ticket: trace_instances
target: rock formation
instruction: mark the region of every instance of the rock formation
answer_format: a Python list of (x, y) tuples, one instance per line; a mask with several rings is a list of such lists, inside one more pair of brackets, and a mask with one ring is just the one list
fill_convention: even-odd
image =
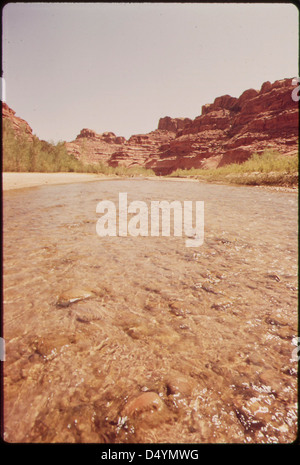
[(73, 142), (67, 142), (66, 147), (67, 151), (81, 161), (89, 163), (96, 163), (98, 162), (107, 163), (115, 152), (119, 150), (121, 146), (125, 143), (125, 137), (118, 137), (112, 132), (106, 132), (100, 135), (94, 131), (89, 129), (82, 129), (80, 133)]
[(234, 98), (228, 95), (216, 98), (213, 104), (202, 106), (202, 115), (197, 117), (182, 129), (178, 130), (175, 138), (171, 140), (169, 146), (157, 160), (149, 160), (146, 166), (151, 167), (158, 173), (167, 174), (178, 168), (213, 168), (235, 162), (243, 162), (255, 152), (261, 153), (266, 149), (278, 150), (282, 154), (298, 153), (298, 129), (299, 125), (298, 104), (291, 97), (294, 86), (291, 79), (285, 79), (272, 83), (268, 82), (264, 83), (259, 91), (252, 89), (247, 90), (238, 98)]
[[(266, 149), (276, 150), (283, 154), (292, 154), (298, 152), (298, 131), (299, 127), (298, 104), (292, 98), (292, 92), (296, 86), (291, 79), (282, 79), (273, 83), (265, 82), (260, 90), (248, 89), (237, 98), (226, 95), (216, 98), (214, 103), (203, 105), (201, 115), (194, 119), (165, 117), (160, 119), (157, 129), (147, 134), (132, 135), (128, 140), (111, 132), (99, 134), (90, 129), (83, 129), (73, 142), (66, 142), (66, 150), (78, 159), (88, 163), (102, 162), (114, 166), (122, 165), (127, 166), (138, 165), (153, 169), (157, 174), (166, 175), (179, 168), (213, 168), (235, 162), (239, 163), (245, 161), (255, 152), (261, 153)], [(3, 118), (9, 118), (18, 134), (23, 124), (27, 136), (32, 138), (32, 130), (26, 122), (15, 116), (15, 112), (3, 103)]]
[[(282, 79), (273, 83), (265, 82), (260, 90), (248, 89), (238, 98), (227, 95), (217, 97), (212, 104), (203, 105), (201, 115), (192, 120), (188, 118), (178, 118), (164, 117), (159, 120), (158, 129), (143, 135), (134, 135), (127, 141), (123, 138), (116, 138), (113, 133), (112, 140), (103, 145), (103, 139), (106, 133), (99, 136), (92, 131), (83, 130), (74, 142), (66, 144), (69, 152), (80, 158), (85, 155), (86, 159), (91, 162), (102, 160), (113, 166), (123, 165), (128, 166), (139, 165), (151, 168), (158, 174), (168, 174), (179, 168), (213, 168), (235, 162), (239, 163), (245, 161), (255, 152), (260, 153), (269, 148), (284, 154), (298, 153), (298, 104), (291, 97), (292, 92), (295, 87), (292, 83), (292, 79)], [(116, 140), (120, 141), (118, 147), (115, 146)]]
[(12, 127), (15, 132), (15, 133), (19, 138), (21, 135), (25, 135), (28, 140), (32, 141), (34, 137), (32, 131), (32, 130), (28, 123), (24, 120), (16, 116), (15, 115), (15, 111), (10, 108), (5, 102), (2, 102), (2, 115), (3, 121), (7, 120), (10, 121)]
[(108, 133), (98, 134), (94, 131), (89, 129), (83, 129), (73, 142), (67, 142), (66, 147), (68, 152), (77, 158), (90, 163), (102, 162), (114, 167), (121, 165), (129, 167), (135, 165), (144, 166), (150, 159), (153, 160), (159, 159), (161, 153), (169, 147), (169, 143), (176, 135), (179, 129), (183, 129), (186, 123), (192, 121), (187, 118), (174, 118), (166, 117), (160, 119), (158, 129), (147, 134), (132, 135), (127, 141), (124, 137), (118, 137), (113, 133)]

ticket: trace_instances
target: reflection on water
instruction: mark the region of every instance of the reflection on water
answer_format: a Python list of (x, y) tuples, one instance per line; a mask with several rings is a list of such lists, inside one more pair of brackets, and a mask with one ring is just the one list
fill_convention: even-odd
[[(297, 428), (297, 363), (291, 360), (297, 333), (297, 195), (290, 193), (267, 192), (261, 189), (182, 182), (133, 180), (118, 180), (38, 188), (4, 193), (4, 234), (4, 335), (6, 343), (6, 361), (4, 365), (4, 399), (5, 441), (14, 442), (205, 443), (269, 443), (294, 441)], [(203, 246), (194, 249), (185, 247), (185, 237), (99, 237), (96, 233), (96, 204), (103, 199), (117, 202), (119, 192), (128, 192), (128, 201), (175, 200), (205, 200), (205, 236)]]

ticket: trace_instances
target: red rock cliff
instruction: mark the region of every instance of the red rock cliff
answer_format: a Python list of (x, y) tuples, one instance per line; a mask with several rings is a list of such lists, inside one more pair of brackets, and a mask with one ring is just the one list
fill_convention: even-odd
[(73, 142), (69, 142), (65, 143), (67, 151), (78, 159), (80, 159), (85, 162), (92, 163), (102, 162), (107, 163), (111, 157), (125, 142), (125, 137), (117, 137), (113, 132), (106, 132), (100, 135), (94, 131), (89, 129), (82, 129), (80, 133)]
[(287, 154), (296, 153), (298, 149), (298, 104), (290, 97), (295, 86), (290, 79), (282, 79), (273, 83), (265, 82), (259, 90), (251, 89), (247, 90), (238, 98), (227, 95), (217, 97), (212, 104), (207, 104), (202, 107), (202, 114), (194, 119), (164, 117), (159, 120), (158, 129), (147, 134), (133, 136), (127, 141), (123, 138), (117, 138), (113, 133), (109, 140), (104, 138), (106, 133), (98, 136), (94, 131), (83, 130), (74, 142), (66, 144), (69, 151), (79, 158), (84, 157), (88, 162), (104, 161), (112, 166), (123, 165), (127, 166), (140, 165), (151, 168), (158, 174), (168, 174), (179, 168), (212, 168), (235, 162), (243, 162), (255, 152), (261, 153), (268, 148)]
[(25, 134), (29, 141), (32, 141), (34, 136), (33, 135), (32, 130), (28, 123), (24, 120), (19, 117), (15, 116), (15, 111), (10, 108), (5, 102), (2, 102), (2, 115), (3, 121), (7, 120), (10, 121), (11, 125), (17, 136), (21, 136), (21, 134)]
[(177, 136), (170, 142), (169, 146), (161, 155), (159, 159), (147, 162), (148, 167), (152, 167), (157, 173), (167, 174), (178, 168), (212, 168), (235, 162), (243, 162), (255, 152), (261, 153), (268, 148), (278, 151), (283, 154), (298, 153), (298, 130), (299, 126), (298, 103), (293, 100), (291, 96), (294, 86), (291, 79), (284, 79), (272, 83), (268, 82), (264, 83), (259, 91), (252, 89), (247, 90), (238, 98), (234, 98), (228, 95), (216, 98), (213, 104), (203, 105), (201, 116), (196, 117), (192, 122), (177, 132)]

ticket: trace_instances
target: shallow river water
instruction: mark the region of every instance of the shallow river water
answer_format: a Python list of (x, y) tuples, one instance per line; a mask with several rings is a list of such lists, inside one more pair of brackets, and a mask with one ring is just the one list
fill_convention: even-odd
[[(6, 360), (4, 364), (4, 439), (9, 442), (180, 443), (283, 443), (294, 441), (297, 433), (297, 362), (293, 356), (297, 350), (298, 325), (297, 250), (298, 207), (296, 194), (248, 187), (238, 187), (191, 182), (133, 179), (71, 184), (10, 191), (3, 194), (3, 252), (4, 336), (6, 343)], [(141, 199), (149, 205), (152, 200), (205, 201), (204, 244), (195, 248), (186, 247), (185, 237), (101, 237), (96, 234), (97, 202), (110, 199), (118, 206), (119, 192), (128, 192), (128, 202)]]

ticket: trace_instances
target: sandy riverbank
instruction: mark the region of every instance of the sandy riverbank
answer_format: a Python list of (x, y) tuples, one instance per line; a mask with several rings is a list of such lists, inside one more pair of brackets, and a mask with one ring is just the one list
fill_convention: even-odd
[[(121, 177), (114, 175), (108, 176), (103, 174), (85, 173), (60, 173), (32, 173), (6, 172), (2, 174), (2, 187), (3, 191), (11, 190), (15, 189), (35, 187), (47, 185), (52, 185), (73, 183), (117, 179), (121, 179)], [(190, 182), (196, 182), (207, 183), (245, 186), (246, 184), (234, 184), (224, 180), (220, 181), (210, 181), (206, 179), (200, 179), (197, 177), (175, 177), (161, 176), (147, 177), (147, 176), (142, 179), (159, 181)], [(271, 185), (256, 185), (251, 187), (266, 189), (271, 191), (292, 192), (298, 192), (298, 186), (291, 187)]]
[(108, 178), (109, 177), (99, 174), (73, 173), (30, 173), (8, 172), (2, 173), (2, 188), (4, 191), (8, 190), (40, 186), (46, 185), (61, 184), (81, 182), (95, 181)]
[[(34, 187), (49, 185), (65, 184), (70, 183), (85, 182), (119, 178), (118, 176), (113, 175), (109, 176), (102, 174), (74, 173), (32, 173), (6, 172), (2, 174), (2, 187), (3, 191), (15, 189)], [(144, 179), (151, 180), (159, 180), (180, 181), (192, 181), (197, 182), (197, 180), (192, 178), (152, 177), (144, 177)]]

